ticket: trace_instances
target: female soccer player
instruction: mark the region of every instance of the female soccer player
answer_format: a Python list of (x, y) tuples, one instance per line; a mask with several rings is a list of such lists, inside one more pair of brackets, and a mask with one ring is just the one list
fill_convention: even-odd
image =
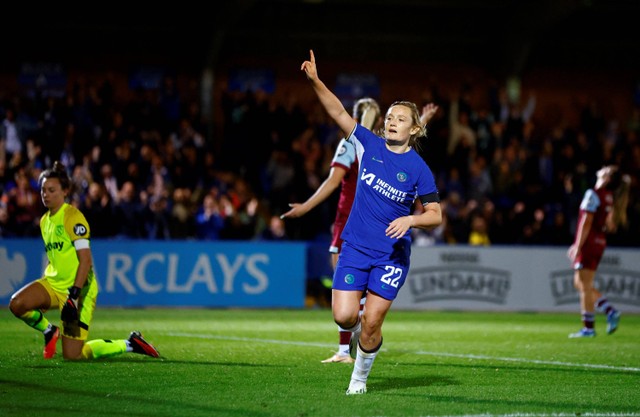
[[(357, 123), (345, 109), (340, 101), (319, 78), (314, 53), (310, 50), (310, 60), (304, 61), (301, 66), (325, 110), (344, 132), (349, 132), (347, 140), (353, 144), (360, 162), (358, 183), (353, 206), (342, 235), (344, 242), (333, 277), (332, 306), (334, 320), (341, 328), (353, 332), (352, 339), (357, 345), (357, 355), (346, 395), (366, 393), (366, 382), (376, 356), (382, 345), (382, 324), (391, 305), (405, 281), (409, 270), (411, 245), (410, 227), (431, 228), (441, 224), (442, 218), (438, 192), (432, 172), (414, 148), (419, 137), (424, 135), (424, 128), (420, 121), (420, 115), (415, 103), (403, 101), (393, 103), (387, 111), (384, 121), (384, 133), (382, 138)], [(410, 215), (416, 198), (420, 198), (425, 210), (421, 215)], [(362, 318), (358, 315), (361, 296), (367, 291), (367, 297)]]
[(607, 334), (612, 334), (617, 329), (620, 318), (620, 314), (597, 289), (593, 287), (595, 273), (606, 247), (606, 234), (615, 232), (619, 226), (625, 226), (627, 221), (626, 214), (630, 182), (629, 176), (621, 174), (617, 166), (608, 164), (596, 172), (596, 182), (594, 188), (586, 190), (581, 203), (575, 239), (567, 254), (572, 263), (574, 271), (574, 285), (579, 293), (583, 328), (578, 332), (569, 334), (569, 338), (595, 337), (595, 308), (607, 314)]
[[(341, 250), (343, 241), (341, 235), (352, 207), (356, 187), (358, 166), (355, 147), (352, 143), (343, 138), (338, 145), (331, 163), (329, 175), (312, 195), (304, 203), (290, 203), (291, 209), (280, 216), (282, 218), (297, 218), (304, 215), (328, 198), (339, 186), (341, 187), (336, 214), (332, 230), (332, 240), (329, 248), (332, 266), (334, 270)], [(368, 97), (357, 100), (353, 107), (353, 118), (370, 130), (376, 129), (381, 115), (379, 104), (373, 99)], [(349, 348), (352, 332), (339, 328), (339, 343), (337, 352), (329, 358), (322, 361), (324, 363), (353, 363), (354, 359), (350, 355)], [(360, 315), (367, 296), (365, 294), (360, 301)], [(360, 120), (366, 109), (368, 120)]]
[[(304, 215), (324, 201), (340, 186), (340, 192), (336, 214), (332, 229), (332, 239), (329, 249), (333, 269), (335, 269), (342, 246), (342, 240), (341, 235), (352, 207), (358, 175), (358, 162), (354, 145), (344, 138), (339, 142), (330, 166), (331, 168), (328, 176), (314, 193), (303, 203), (291, 203), (289, 212), (282, 214), (281, 218), (297, 218)], [(380, 126), (381, 111), (378, 103), (372, 98), (367, 97), (357, 100), (353, 106), (352, 115), (355, 121), (370, 130), (376, 132)], [(353, 363), (354, 359), (350, 355), (349, 347), (352, 332), (339, 328), (339, 339), (338, 352), (321, 362), (326, 363)], [(439, 106), (429, 103), (422, 108), (421, 123), (425, 126), (438, 110)], [(360, 314), (361, 314), (366, 300), (366, 295), (361, 298)], [(366, 110), (367, 120), (363, 120), (362, 117)]]
[(42, 201), (47, 210), (41, 219), (40, 229), (49, 262), (42, 277), (28, 284), (16, 292), (11, 298), (9, 308), (14, 315), (36, 330), (43, 332), (45, 341), (43, 355), (45, 359), (52, 359), (56, 352), (56, 347), (60, 334), (59, 328), (48, 321), (43, 313), (52, 308), (59, 308), (61, 312), (62, 332), (62, 350), (64, 359), (75, 360), (105, 357), (130, 352), (159, 357), (158, 351), (144, 339), (138, 330), (131, 332), (129, 338), (124, 340), (107, 340), (97, 339), (86, 342), (96, 303), (98, 287), (92, 264), (92, 255), (90, 247), (90, 228), (83, 214), (65, 201), (71, 190), (71, 182), (64, 165), (55, 161), (53, 168), (45, 170), (40, 174), (39, 181)]

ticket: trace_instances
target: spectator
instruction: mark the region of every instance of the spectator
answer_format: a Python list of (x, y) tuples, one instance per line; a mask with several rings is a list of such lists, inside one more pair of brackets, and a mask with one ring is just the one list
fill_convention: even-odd
[(221, 210), (220, 203), (218, 202), (214, 193), (209, 193), (204, 196), (202, 204), (195, 216), (195, 223), (196, 237), (201, 240), (219, 240), (225, 225), (225, 215)]
[(17, 170), (15, 174), (15, 187), (8, 191), (8, 196), (7, 207), (10, 219), (11, 226), (19, 236), (32, 237), (39, 236), (39, 218), (43, 212), (40, 203), (39, 192), (31, 182), (30, 172), (24, 167)]
[(489, 246), (491, 243), (489, 236), (487, 224), (487, 220), (480, 214), (473, 214), (471, 218), (471, 224), (468, 242), (470, 245), (474, 245)]
[(115, 220), (114, 225), (118, 231), (116, 236), (120, 238), (138, 239), (146, 237), (146, 233), (144, 230), (143, 216), (144, 202), (140, 199), (135, 186), (131, 181), (126, 181), (119, 192), (114, 209), (114, 214)]
[(10, 161), (23, 152), (25, 147), (23, 134), (22, 130), (19, 126), (16, 120), (16, 114), (14, 108), (8, 107), (5, 111), (5, 116), (0, 127), (0, 146), (4, 151), (6, 160)]
[(103, 184), (96, 182), (92, 182), (89, 187), (86, 197), (82, 201), (79, 208), (85, 215), (86, 219), (92, 227), (92, 236), (96, 238), (104, 238), (114, 236), (114, 229), (113, 225), (114, 213), (113, 200)]

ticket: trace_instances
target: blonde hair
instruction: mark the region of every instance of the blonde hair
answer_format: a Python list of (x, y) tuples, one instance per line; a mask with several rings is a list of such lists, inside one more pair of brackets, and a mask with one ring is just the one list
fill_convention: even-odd
[(408, 101), (395, 101), (389, 106), (389, 110), (390, 109), (395, 106), (403, 106), (407, 108), (411, 111), (411, 115), (413, 127), (419, 127), (418, 132), (410, 136), (408, 144), (413, 147), (417, 150), (419, 150), (418, 138), (426, 136), (426, 128), (422, 124), (420, 117), (420, 113), (416, 104), (412, 102)]
[(360, 124), (368, 129), (373, 131), (381, 115), (380, 105), (374, 99), (367, 97), (357, 100), (354, 104), (352, 113), (352, 117), (357, 120)]
[(626, 228), (628, 224), (627, 209), (630, 191), (630, 184), (631, 180), (629, 175), (621, 175), (620, 182), (613, 192), (614, 198), (612, 216), (612, 221), (615, 228), (620, 227)]
[(614, 233), (620, 227), (626, 228), (628, 224), (627, 210), (629, 199), (631, 178), (630, 180), (630, 175), (622, 174), (616, 165), (609, 166), (610, 170), (605, 187), (613, 193), (613, 209), (607, 218), (607, 228), (609, 232)]

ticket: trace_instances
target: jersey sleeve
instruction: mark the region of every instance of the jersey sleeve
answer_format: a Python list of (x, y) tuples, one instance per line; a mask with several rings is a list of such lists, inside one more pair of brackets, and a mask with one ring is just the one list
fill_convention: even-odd
[(84, 215), (78, 210), (74, 208), (74, 209), (68, 211), (68, 214), (66, 218), (64, 223), (65, 229), (71, 241), (73, 242), (79, 239), (90, 239), (90, 228), (88, 223)]
[(356, 160), (356, 156), (355, 147), (349, 142), (345, 139), (341, 139), (337, 147), (333, 158), (330, 166), (333, 167), (338, 166), (343, 168), (348, 171), (351, 166)]
[(420, 172), (420, 179), (418, 183), (418, 187), (417, 192), (420, 202), (424, 205), (431, 203), (439, 203), (440, 201), (439, 192), (436, 183), (435, 178), (431, 170), (428, 165), (424, 162), (424, 168)]
[(593, 213), (597, 211), (597, 209), (600, 204), (600, 200), (596, 192), (592, 189), (588, 189), (585, 193), (581, 202), (580, 206), (580, 210), (581, 210)]

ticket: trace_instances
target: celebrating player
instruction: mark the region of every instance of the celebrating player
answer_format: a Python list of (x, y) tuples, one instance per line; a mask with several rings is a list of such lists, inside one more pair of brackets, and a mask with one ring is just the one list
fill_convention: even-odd
[[(358, 348), (347, 395), (366, 393), (366, 383), (374, 361), (382, 345), (382, 324), (387, 313), (407, 277), (410, 263), (411, 242), (410, 227), (431, 228), (443, 222), (438, 192), (431, 169), (414, 149), (418, 138), (425, 135), (417, 105), (406, 101), (395, 102), (388, 108), (384, 121), (384, 132), (382, 138), (357, 123), (345, 109), (340, 101), (319, 78), (314, 55), (310, 50), (310, 60), (304, 61), (301, 66), (325, 110), (347, 136), (347, 140), (353, 144), (360, 164), (355, 199), (342, 235), (344, 242), (334, 273), (332, 295), (332, 308), (334, 320), (342, 328), (354, 333), (352, 337)], [(414, 202), (418, 197), (426, 210), (420, 215), (411, 215)], [(360, 299), (366, 291), (367, 295), (363, 315), (359, 316)]]
[[(340, 192), (335, 219), (332, 230), (332, 240), (329, 248), (333, 270), (336, 265), (343, 241), (341, 235), (352, 207), (357, 182), (358, 162), (354, 145), (344, 138), (339, 142), (332, 160), (329, 174), (314, 194), (303, 203), (290, 203), (291, 210), (283, 214), (280, 218), (297, 218), (302, 216), (324, 201), (340, 186)], [(378, 131), (381, 113), (379, 105), (373, 98), (365, 97), (356, 101), (353, 107), (352, 115), (355, 121), (373, 132)], [(339, 327), (339, 342), (338, 351), (322, 363), (353, 363), (354, 359), (350, 356), (349, 347), (352, 332), (346, 331)], [(432, 102), (423, 107), (421, 122), (425, 126), (437, 111), (439, 107)], [(366, 293), (361, 300), (360, 313), (361, 315), (366, 300)], [(362, 117), (366, 111), (367, 117), (366, 121)]]

